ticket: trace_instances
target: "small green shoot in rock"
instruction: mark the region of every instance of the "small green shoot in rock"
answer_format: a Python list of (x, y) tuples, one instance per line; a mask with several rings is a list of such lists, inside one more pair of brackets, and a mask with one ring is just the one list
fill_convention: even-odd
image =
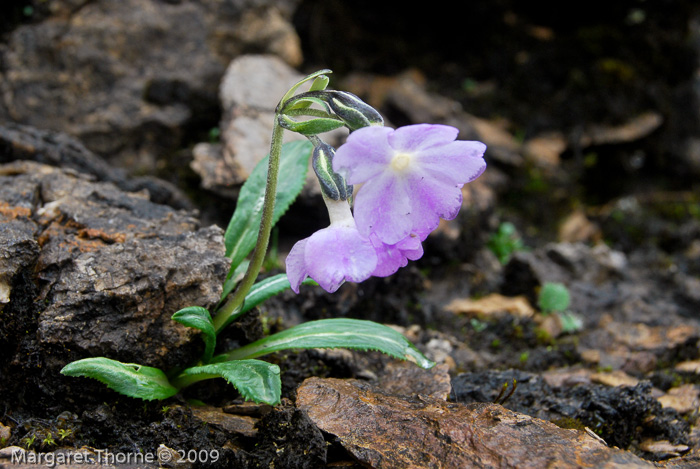
[(501, 264), (506, 264), (510, 259), (514, 252), (523, 250), (525, 247), (520, 237), (517, 232), (515, 225), (510, 222), (503, 222), (500, 225), (496, 233), (491, 236), (487, 243), (487, 247), (495, 254)]

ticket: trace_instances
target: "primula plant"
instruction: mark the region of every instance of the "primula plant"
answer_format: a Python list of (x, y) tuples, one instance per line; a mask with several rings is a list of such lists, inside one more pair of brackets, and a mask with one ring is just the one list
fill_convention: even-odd
[[(224, 377), (244, 398), (275, 405), (281, 398), (280, 368), (258, 357), (285, 350), (311, 348), (343, 348), (379, 351), (428, 369), (434, 365), (398, 331), (375, 322), (352, 319), (326, 319), (303, 323), (244, 346), (217, 354), (217, 335), (229, 324), (270, 297), (290, 288), (298, 294), (303, 284), (333, 293), (345, 282), (361, 282), (372, 276), (385, 277), (423, 255), (422, 241), (438, 226), (439, 220), (455, 218), (462, 204), (462, 186), (478, 177), (485, 169), (483, 142), (456, 140), (458, 129), (444, 125), (415, 124), (396, 129), (385, 127), (380, 113), (350, 93), (328, 89), (327, 69), (305, 77), (288, 91), (277, 106), (269, 155), (258, 165), (242, 187), (235, 210), (225, 234), (226, 255), (231, 261), (221, 300), (212, 312), (196, 305), (176, 312), (171, 319), (200, 331), (204, 344), (203, 355), (192, 366), (168, 372), (152, 367), (100, 357), (88, 358), (72, 362), (62, 369), (64, 375), (94, 378), (122, 394), (147, 400), (164, 399), (199, 381)], [(300, 193), (310, 161), (319, 182), (330, 221), (329, 226), (296, 243), (286, 258), (286, 273), (258, 279), (265, 260), (271, 229)], [(318, 135), (346, 126), (350, 133), (345, 143), (336, 150)], [(308, 140), (283, 143), (284, 130), (302, 134)], [(297, 92), (303, 85), (309, 85), (306, 92)]]

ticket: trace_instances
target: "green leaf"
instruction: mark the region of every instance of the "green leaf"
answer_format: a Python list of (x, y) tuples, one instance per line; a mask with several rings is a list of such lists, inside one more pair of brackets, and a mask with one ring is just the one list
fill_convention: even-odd
[(282, 127), (286, 129), (300, 134), (306, 136), (316, 135), (334, 130), (342, 127), (346, 124), (341, 120), (330, 117), (323, 117), (313, 118), (303, 121), (297, 121), (285, 115), (279, 115), (279, 122)]
[(244, 260), (234, 269), (231, 269), (223, 285), (222, 294), (220, 299), (220, 303), (217, 307), (217, 310), (220, 305), (233, 290), (238, 283), (243, 277), (247, 269), (249, 264), (249, 260)]
[(205, 363), (210, 362), (216, 345), (216, 332), (209, 311), (205, 308), (196, 306), (192, 306), (177, 311), (172, 317), (172, 319), (186, 326), (200, 330), (205, 344), (205, 350), (201, 360)]
[[(290, 288), (290, 283), (286, 274), (278, 274), (262, 280), (253, 285), (248, 294), (246, 295), (244, 304), (241, 310), (241, 314), (247, 312), (256, 306), (268, 299)], [(317, 283), (308, 277), (301, 283), (305, 285), (317, 285)]]
[(562, 326), (562, 331), (566, 333), (572, 333), (577, 332), (583, 329), (583, 320), (578, 316), (573, 313), (566, 311), (561, 312), (556, 312), (559, 318)]
[(228, 361), (188, 368), (177, 377), (175, 381), (183, 387), (205, 379), (224, 378), (238, 390), (245, 399), (275, 405), (279, 403), (281, 395), (281, 386), (280, 369), (277, 365), (258, 360), (240, 360)]
[(542, 286), (539, 294), (538, 303), (540, 309), (543, 313), (562, 312), (568, 308), (570, 303), (570, 294), (566, 286), (560, 283), (548, 282)]
[[(231, 270), (228, 277), (253, 249), (255, 245), (261, 218), (267, 175), (269, 154), (257, 165), (241, 189), (235, 210), (225, 234), (226, 255), (231, 259)], [(303, 187), (308, 166), (308, 162), (312, 149), (312, 144), (307, 141), (293, 141), (283, 145), (280, 163), (280, 177), (277, 188), (277, 193), (273, 215), (273, 225), (278, 221), (298, 195)]]
[(168, 380), (165, 374), (160, 369), (131, 363), (124, 363), (104, 357), (95, 357), (78, 360), (67, 365), (60, 372), (66, 376), (94, 378), (112, 389), (127, 396), (147, 400), (162, 400), (174, 395), (179, 391)]
[(329, 79), (323, 75), (332, 73), (332, 71), (328, 69), (322, 69), (311, 74), (303, 78), (290, 88), (280, 101), (280, 105), (284, 105), (294, 94), (299, 87), (310, 80), (314, 80), (312, 84), (310, 89), (315, 90), (323, 89), (327, 86)]
[(299, 95), (288, 101), (281, 111), (281, 113), (287, 113), (291, 111), (298, 111), (309, 108), (313, 104), (315, 104), (323, 109), (328, 113), (330, 113), (330, 108), (326, 102), (322, 99), (312, 96)]
[(376, 350), (399, 359), (411, 361), (424, 368), (430, 368), (436, 364), (429, 360), (399, 332), (387, 326), (370, 321), (344, 318), (335, 318), (306, 322), (213, 358), (213, 362), (258, 357), (267, 354), (284, 350), (295, 349), (322, 348), (345, 348), (361, 350)]

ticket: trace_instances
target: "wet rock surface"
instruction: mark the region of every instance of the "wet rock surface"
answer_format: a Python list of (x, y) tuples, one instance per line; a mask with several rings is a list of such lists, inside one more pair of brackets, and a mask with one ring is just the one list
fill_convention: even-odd
[(91, 150), (134, 172), (154, 171), (163, 154), (173, 152), (199, 132), (204, 133), (218, 124), (217, 88), (228, 62), (237, 55), (247, 52), (270, 52), (297, 66), (302, 58), (297, 37), (289, 21), (295, 1), (267, 1), (246, 3), (213, 1), (195, 2), (126, 1), (73, 2), (57, 1), (38, 2), (32, 13), (37, 19), (12, 30), (0, 48), (3, 60), (0, 84), (0, 118), (44, 129), (63, 131), (79, 139)]
[(416, 465), (420, 467), (544, 467), (554, 463), (558, 467), (579, 467), (583, 465), (614, 467), (633, 465), (640, 467), (655, 467), (630, 453), (607, 447), (599, 440), (581, 431), (558, 428), (554, 424), (509, 411), (498, 405), (485, 403), (462, 405), (420, 396), (410, 399), (400, 399), (377, 391), (366, 384), (355, 381), (310, 378), (299, 387), (297, 403), (321, 429), (339, 438), (344, 447), (362, 463), (377, 468)]
[(178, 309), (195, 304), (209, 306), (219, 300), (221, 283), (227, 272), (227, 261), (224, 257), (222, 231), (216, 226), (202, 227), (192, 213), (153, 203), (142, 193), (125, 193), (112, 184), (94, 181), (89, 176), (27, 161), (18, 161), (0, 166), (2, 202), (2, 264), (3, 310), (7, 318), (2, 325), (4, 346), (7, 353), (3, 367), (6, 372), (17, 368), (53, 374), (69, 361), (90, 356), (106, 356), (125, 361), (166, 367), (172, 366), (196, 350), (193, 331), (173, 322), (169, 317)]

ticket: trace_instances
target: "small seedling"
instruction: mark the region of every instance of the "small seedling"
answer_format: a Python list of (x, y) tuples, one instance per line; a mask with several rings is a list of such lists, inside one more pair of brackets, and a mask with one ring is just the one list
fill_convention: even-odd
[(25, 448), (30, 449), (34, 444), (36, 440), (36, 436), (37, 435), (33, 434), (32, 435), (23, 439), (22, 442), (24, 444)]
[(487, 243), (488, 248), (495, 254), (501, 264), (507, 264), (514, 252), (523, 250), (526, 248), (517, 232), (515, 225), (510, 222), (504, 222), (499, 225), (498, 231), (490, 237)]
[(540, 311), (544, 314), (550, 314), (556, 312), (562, 312), (567, 310), (570, 304), (570, 293), (566, 286), (560, 283), (549, 282), (544, 284), (541, 288), (538, 299), (538, 304)]
[(563, 331), (569, 333), (579, 331), (583, 326), (583, 321), (576, 315), (568, 310), (571, 300), (569, 291), (567, 287), (561, 283), (549, 282), (543, 285), (540, 290), (538, 300), (538, 305), (542, 315), (557, 314), (561, 323)]
[(48, 433), (42, 441), (42, 446), (52, 446), (56, 445), (56, 442), (52, 434), (50, 433)]
[(496, 404), (502, 405), (513, 395), (517, 388), (517, 380), (513, 379), (512, 386), (508, 394), (504, 395), (509, 386), (508, 382), (504, 382), (504, 383), (498, 395), (493, 402)]

